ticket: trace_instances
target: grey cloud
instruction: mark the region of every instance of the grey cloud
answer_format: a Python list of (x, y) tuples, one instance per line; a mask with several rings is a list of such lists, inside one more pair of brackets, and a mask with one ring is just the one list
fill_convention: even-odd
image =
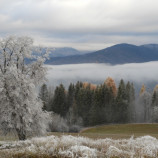
[[(44, 41), (43, 43), (47, 44), (58, 45), (64, 45), (64, 46), (72, 44), (76, 48), (84, 49), (93, 44), (95, 49), (103, 48), (98, 45), (98, 41), (102, 44), (108, 45), (118, 43), (124, 39), (128, 42), (132, 41), (138, 44), (143, 41), (150, 37), (150, 40), (156, 42), (155, 37), (153, 36), (157, 36), (158, 30), (158, 9), (157, 11), (158, 1), (156, 0), (143, 0), (139, 1), (133, 0), (117, 0), (113, 1), (109, 0), (53, 0), (28, 0), (24, 1), (18, 0), (10, 1), (12, 0), (0, 0), (0, 22), (1, 26), (0, 31), (1, 35), (5, 33), (13, 33), (20, 34), (25, 33), (25, 34), (29, 33), (34, 37), (41, 36), (40, 40), (35, 38), (35, 40), (40, 41)], [(139, 40), (134, 40), (137, 36)], [(118, 36), (120, 40), (116, 40)], [(54, 42), (55, 38), (58, 42)], [(87, 47), (83, 45), (87, 44)]]

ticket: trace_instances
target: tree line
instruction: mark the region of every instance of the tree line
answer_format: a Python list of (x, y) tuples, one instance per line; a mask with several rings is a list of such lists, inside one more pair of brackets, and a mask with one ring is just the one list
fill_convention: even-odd
[(70, 84), (67, 91), (65, 87), (61, 84), (55, 88), (54, 94), (50, 97), (50, 95), (46, 83), (41, 87), (39, 95), (43, 102), (44, 103), (43, 110), (52, 111), (59, 115), (67, 121), (68, 125), (92, 126), (100, 124), (121, 123), (147, 122), (156, 122), (157, 120), (158, 109), (157, 111), (158, 103), (158, 87), (157, 85), (152, 93), (147, 92), (144, 85), (141, 88), (139, 96), (135, 98), (135, 89), (133, 83), (127, 82), (126, 84), (122, 78), (117, 88), (113, 78), (108, 77), (104, 83), (100, 85), (95, 85), (90, 83), (84, 82), (78, 82), (75, 84)]

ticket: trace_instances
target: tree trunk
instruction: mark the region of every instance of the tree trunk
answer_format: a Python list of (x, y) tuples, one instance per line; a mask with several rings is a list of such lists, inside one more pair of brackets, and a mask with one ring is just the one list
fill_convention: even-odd
[(19, 128), (21, 129), (16, 129), (16, 130), (19, 140), (26, 140), (26, 134), (25, 130), (22, 129), (24, 128)]
[(21, 126), (20, 128), (16, 128), (16, 130), (19, 140), (25, 140), (26, 138), (26, 128), (24, 124), (24, 122), (22, 116), (20, 116), (20, 120)]

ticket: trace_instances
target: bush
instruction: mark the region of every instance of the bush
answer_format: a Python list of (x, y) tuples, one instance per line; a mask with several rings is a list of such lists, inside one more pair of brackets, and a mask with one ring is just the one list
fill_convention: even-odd
[(71, 125), (69, 128), (69, 132), (71, 132), (78, 133), (81, 129), (82, 128), (78, 125)]
[(60, 115), (53, 113), (52, 114), (52, 119), (49, 126), (50, 126), (50, 131), (53, 132), (68, 132), (69, 130), (69, 128), (67, 124), (67, 121), (63, 119)]

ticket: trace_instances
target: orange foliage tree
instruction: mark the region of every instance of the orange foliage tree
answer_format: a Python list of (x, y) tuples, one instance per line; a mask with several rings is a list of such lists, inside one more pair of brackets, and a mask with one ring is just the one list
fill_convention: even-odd
[(95, 90), (96, 89), (96, 85), (86, 82), (84, 82), (83, 85), (84, 89), (85, 88), (89, 87), (91, 91), (92, 90)]
[(116, 97), (117, 93), (117, 88), (114, 80), (110, 77), (109, 77), (105, 80), (104, 85), (105, 83), (107, 87), (112, 89), (112, 91), (115, 97)]

